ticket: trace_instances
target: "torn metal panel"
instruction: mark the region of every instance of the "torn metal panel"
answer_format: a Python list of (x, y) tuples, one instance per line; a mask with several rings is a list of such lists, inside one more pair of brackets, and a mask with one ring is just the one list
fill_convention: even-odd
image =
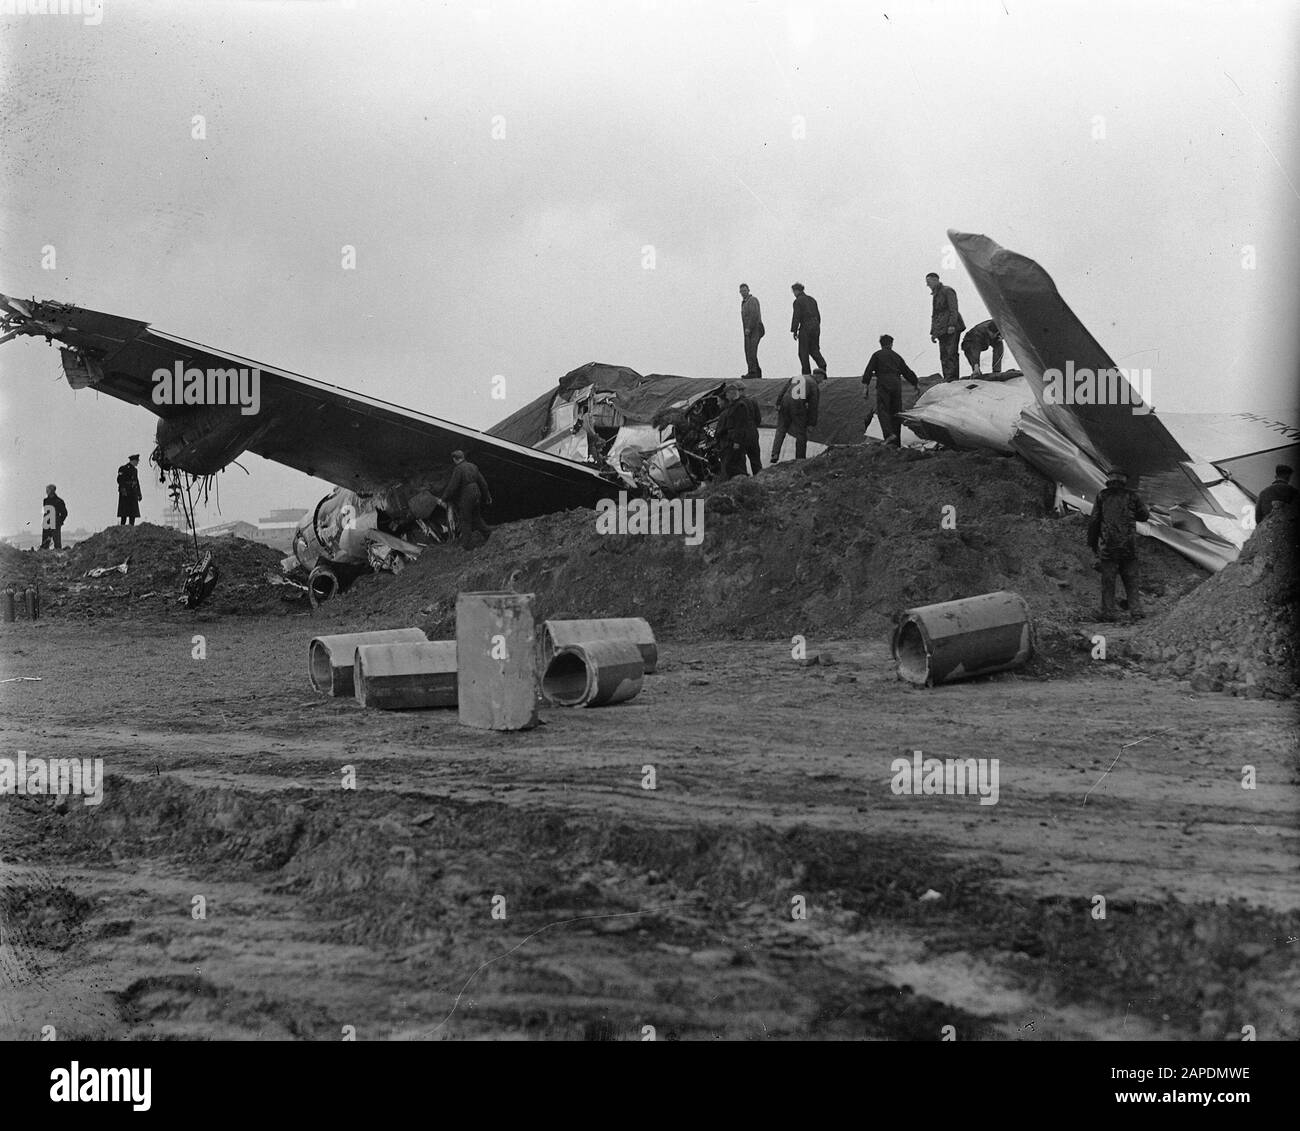
[(902, 412), (899, 417), (917, 437), (960, 449), (988, 449), (1009, 453), (1015, 450), (1014, 439), (1023, 409), (1034, 404), (1033, 394), (1023, 376), (1002, 382), (975, 380), (959, 381), (935, 385), (923, 394), (911, 409)]
[(1134, 390), (1130, 403), (1084, 404), (1050, 404), (1045, 394), (1045, 373), (1087, 370), (1102, 374), (1118, 367), (1065, 302), (1047, 272), (1032, 259), (1006, 249), (985, 236), (949, 230), (949, 237), (988, 309), (1018, 361), (1046, 419), (1098, 466), (1120, 465), (1140, 479), (1147, 500), (1166, 507), (1181, 505), (1216, 514), (1220, 505), (1187, 468), (1188, 454)]
[(1265, 487), (1274, 481), (1276, 465), (1284, 465), (1300, 470), (1300, 446), (1288, 446), (1217, 461), (1218, 468), (1236, 485), (1255, 499)]

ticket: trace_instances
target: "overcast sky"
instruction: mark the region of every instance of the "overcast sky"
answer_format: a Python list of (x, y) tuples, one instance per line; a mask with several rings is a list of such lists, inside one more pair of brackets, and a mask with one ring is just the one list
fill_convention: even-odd
[[(764, 375), (783, 376), (798, 370), (788, 327), (791, 282), (800, 279), (822, 307), (822, 346), (832, 378), (859, 374), (882, 331), (923, 374), (938, 369), (923, 275), (937, 269), (956, 286), (968, 325), (987, 316), (963, 270), (942, 260), (948, 227), (982, 233), (1041, 262), (1075, 311), (1122, 366), (1149, 367), (1158, 411), (1251, 411), (1297, 423), (1300, 172), (1296, 116), (1300, 7), (1286, 3), (819, 2), (603, 0), (579, 3), (201, 2), (104, 2), (102, 20), (69, 14), (1, 15), (4, 113), (0, 120), (0, 292), (72, 302), (480, 428), (494, 423), (588, 360), (691, 376), (737, 377), (744, 369), (736, 284), (747, 281), (764, 306)], [(35, 338), (0, 345), (0, 533), (37, 525), (44, 484), (57, 482), (75, 528), (115, 522), (115, 470), (128, 453), (152, 450), (155, 416), (62, 382), (57, 350)], [(219, 477), (222, 511), (199, 521), (258, 517), (276, 506), (313, 504), (329, 486), (250, 455)], [(143, 517), (157, 521), (166, 495), (147, 482)], [(506, 376), (506, 400), (491, 399), (496, 374)], [(355, 247), (356, 269), (343, 269), (343, 246)]]

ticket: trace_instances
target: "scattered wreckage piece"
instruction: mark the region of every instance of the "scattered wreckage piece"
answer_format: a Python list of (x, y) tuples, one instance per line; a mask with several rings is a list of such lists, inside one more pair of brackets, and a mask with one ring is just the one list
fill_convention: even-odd
[(354, 666), (357, 647), (371, 644), (424, 642), (428, 638), (420, 628), (406, 628), (344, 634), (337, 634), (313, 638), (309, 646), (309, 678), (315, 690), (336, 697), (354, 696)]
[(588, 620), (548, 620), (543, 623), (541, 639), (542, 650), (541, 667), (545, 672), (553, 659), (564, 647), (601, 641), (626, 641), (636, 646), (642, 658), (644, 674), (653, 674), (657, 667), (658, 651), (652, 628), (644, 618), (629, 617)]
[(455, 640), (402, 643), (364, 644), (356, 648), (353, 678), (356, 701), (361, 707), (394, 710), (457, 707), (458, 700), (457, 644)]
[(202, 556), (188, 572), (179, 603), (192, 610), (197, 608), (214, 590), (220, 576), (220, 572), (214, 561), (211, 550), (206, 550)]
[(1023, 597), (1008, 591), (998, 591), (968, 598), (909, 609), (900, 613), (890, 644), (900, 678), (920, 686), (932, 686), (1019, 667), (1028, 661), (1033, 652), (1033, 632), (1030, 610)]
[(549, 661), (542, 682), (542, 692), (550, 703), (565, 707), (596, 707), (628, 701), (636, 696), (641, 688), (645, 669), (640, 648), (629, 640), (606, 639), (585, 641), (561, 646)]
[(115, 566), (105, 566), (92, 568), (84, 573), (82, 577), (98, 579), (115, 572), (125, 575), (128, 571), (130, 559), (129, 557), (121, 563)]
[(459, 592), (456, 605), (456, 636), (458, 671), (458, 704), (460, 725), (493, 730), (519, 730), (532, 728), (538, 724), (537, 656), (532, 606), (534, 595), (509, 592)]

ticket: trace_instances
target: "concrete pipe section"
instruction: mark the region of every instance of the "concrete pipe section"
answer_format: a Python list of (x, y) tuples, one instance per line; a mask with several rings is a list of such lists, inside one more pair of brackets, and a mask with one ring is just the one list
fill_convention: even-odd
[(542, 646), (542, 665), (544, 671), (554, 656), (566, 646), (598, 641), (627, 641), (637, 645), (642, 657), (644, 674), (655, 673), (658, 658), (657, 645), (650, 625), (644, 618), (605, 618), (590, 620), (546, 620), (543, 625)]
[(465, 726), (504, 731), (528, 729), (537, 725), (537, 663), (535, 625), (532, 609), (533, 595), (508, 592), (458, 593), (456, 608), (456, 633), (458, 676), (458, 721)]
[(559, 706), (603, 706), (632, 699), (641, 689), (644, 670), (641, 650), (628, 640), (604, 640), (570, 644), (559, 649), (549, 663), (543, 677), (542, 690), (548, 701)]
[(356, 648), (353, 679), (356, 699), (362, 707), (392, 710), (455, 707), (458, 702), (456, 641), (363, 644)]
[(890, 644), (900, 678), (921, 686), (932, 686), (1019, 667), (1032, 655), (1032, 621), (1027, 603), (1016, 593), (1002, 591), (910, 609), (901, 613)]
[(325, 636), (314, 638), (309, 645), (309, 676), (313, 687), (318, 691), (337, 697), (354, 695), (353, 667), (357, 647), (370, 644), (426, 642), (427, 638), (421, 629), (409, 628)]

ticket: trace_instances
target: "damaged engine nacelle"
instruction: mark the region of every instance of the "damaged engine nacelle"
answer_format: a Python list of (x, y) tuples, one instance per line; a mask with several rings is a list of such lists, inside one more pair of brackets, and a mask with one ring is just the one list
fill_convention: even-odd
[(373, 571), (401, 572), (407, 562), (418, 556), (426, 545), (448, 541), (456, 537), (456, 522), (449, 506), (426, 488), (396, 487), (386, 491), (363, 495), (341, 486), (320, 500), (314, 510), (300, 522), (292, 541), (292, 556), (283, 563), (288, 572), (306, 573), (313, 603), (330, 598), (361, 574)]
[(162, 471), (177, 468), (196, 476), (215, 475), (233, 461), (272, 426), (273, 421), (262, 415), (242, 415), (239, 406), (221, 406), (193, 407), (180, 415), (158, 420), (154, 460)]

